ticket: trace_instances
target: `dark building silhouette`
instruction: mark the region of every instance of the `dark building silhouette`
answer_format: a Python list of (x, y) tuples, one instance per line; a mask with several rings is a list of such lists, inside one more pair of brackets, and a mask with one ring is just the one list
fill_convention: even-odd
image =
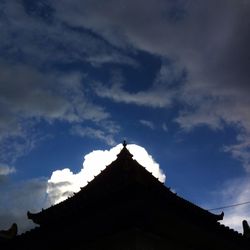
[(135, 160), (125, 145), (114, 161), (88, 184), (72, 197), (56, 205), (35, 214), (28, 212), (28, 217), (39, 226), (10, 240), (0, 242), (0, 249), (50, 249), (85, 250), (103, 249), (114, 250), (128, 250), (133, 249), (144, 250), (183, 249), (187, 250), (216, 249), (238, 250), (245, 249), (250, 249), (250, 241), (241, 234), (217, 222), (223, 219), (223, 214), (217, 215), (209, 212), (176, 195)]

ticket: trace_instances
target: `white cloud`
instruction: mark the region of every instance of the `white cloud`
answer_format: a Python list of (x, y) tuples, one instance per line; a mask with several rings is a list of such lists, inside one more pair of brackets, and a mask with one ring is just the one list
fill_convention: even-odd
[[(21, 183), (15, 184), (0, 182), (0, 211), (1, 227), (7, 228), (14, 222), (18, 223), (19, 233), (34, 227), (34, 224), (28, 219), (26, 214), (28, 210), (32, 212), (37, 212), (54, 204), (61, 202), (76, 192), (80, 191), (80, 188), (86, 185), (108, 165), (115, 160), (123, 146), (120, 144), (108, 150), (95, 150), (88, 154), (84, 158), (83, 165), (79, 172), (74, 173), (68, 168), (54, 171), (49, 179), (34, 179)], [(153, 158), (144, 148), (134, 144), (127, 145), (128, 150), (133, 154), (135, 159), (150, 172), (162, 182), (165, 182), (165, 175)], [(4, 173), (7, 171), (5, 168)]]
[(6, 176), (8, 175), (16, 172), (16, 169), (13, 167), (11, 167), (5, 164), (1, 164), (0, 162), (0, 176), (3, 175), (1, 176)]
[(155, 162), (155, 161), (151, 155), (142, 147), (134, 144), (129, 145), (127, 147), (133, 155), (135, 160), (136, 160), (157, 178), (162, 182), (164, 183), (166, 177), (162, 170), (160, 168), (159, 164)]
[[(84, 158), (83, 167), (79, 172), (74, 174), (70, 169), (66, 168), (66, 169), (54, 171), (50, 178), (48, 182), (48, 187), (47, 192), (51, 205), (62, 201), (74, 192), (77, 192), (81, 189), (79, 188), (84, 186), (103, 170), (108, 165), (115, 160), (117, 155), (122, 148), (122, 144), (120, 144), (108, 150), (103, 151), (101, 150), (96, 150), (88, 154)], [(158, 163), (155, 162), (151, 155), (150, 156), (144, 148), (134, 144), (132, 144), (127, 146), (128, 150), (133, 154), (135, 159), (150, 172), (162, 182), (166, 181), (165, 180), (165, 176), (163, 172), (160, 168)]]
[(153, 122), (152, 121), (144, 120), (140, 120), (139, 122), (143, 125), (153, 130), (155, 129), (155, 126)]

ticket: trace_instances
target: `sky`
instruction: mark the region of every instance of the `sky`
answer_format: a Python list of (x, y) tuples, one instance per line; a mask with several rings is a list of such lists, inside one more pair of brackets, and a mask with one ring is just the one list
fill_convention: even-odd
[[(250, 0), (216, 0), (206, 1), (184, 0), (108, 0), (104, 1), (94, 0), (36, 0), (0, 0), (0, 228), (7, 228), (14, 222), (18, 223), (20, 233), (33, 226), (26, 218), (27, 210), (37, 212), (69, 196), (114, 159), (124, 138), (133, 149), (135, 159), (142, 158), (151, 164), (148, 169), (180, 196), (204, 208), (209, 209), (250, 201), (250, 31)], [(241, 232), (241, 223), (244, 218), (250, 221), (250, 204), (226, 209), (224, 223)], [(221, 209), (212, 212), (220, 213)]]

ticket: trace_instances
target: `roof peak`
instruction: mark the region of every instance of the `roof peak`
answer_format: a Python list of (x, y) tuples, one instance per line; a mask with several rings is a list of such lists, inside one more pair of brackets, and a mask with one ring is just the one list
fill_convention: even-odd
[(122, 159), (126, 158), (128, 159), (132, 159), (133, 156), (129, 151), (126, 146), (127, 146), (127, 143), (125, 139), (123, 142), (123, 147), (120, 152), (117, 156), (117, 159)]

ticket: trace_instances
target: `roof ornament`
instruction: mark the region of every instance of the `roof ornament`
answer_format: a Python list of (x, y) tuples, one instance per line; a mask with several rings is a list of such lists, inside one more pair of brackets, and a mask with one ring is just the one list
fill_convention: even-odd
[(245, 220), (242, 221), (243, 229), (243, 236), (247, 237), (245, 238), (250, 238), (250, 228), (247, 221)]
[(127, 143), (125, 139), (123, 142), (123, 147), (126, 147), (127, 145)]
[(218, 220), (223, 220), (224, 216), (224, 212), (222, 211), (220, 215), (218, 215)]
[(17, 229), (17, 224), (15, 223), (13, 223), (11, 227), (7, 230), (1, 230), (0, 233), (0, 239), (4, 239), (9, 240), (7, 239), (12, 239), (17, 235), (18, 227)]
[(123, 144), (123, 147), (120, 152), (117, 156), (117, 158), (121, 159), (128, 158), (132, 158), (133, 156), (129, 151), (126, 146), (127, 146), (127, 144), (126, 140), (124, 140), (122, 146)]

